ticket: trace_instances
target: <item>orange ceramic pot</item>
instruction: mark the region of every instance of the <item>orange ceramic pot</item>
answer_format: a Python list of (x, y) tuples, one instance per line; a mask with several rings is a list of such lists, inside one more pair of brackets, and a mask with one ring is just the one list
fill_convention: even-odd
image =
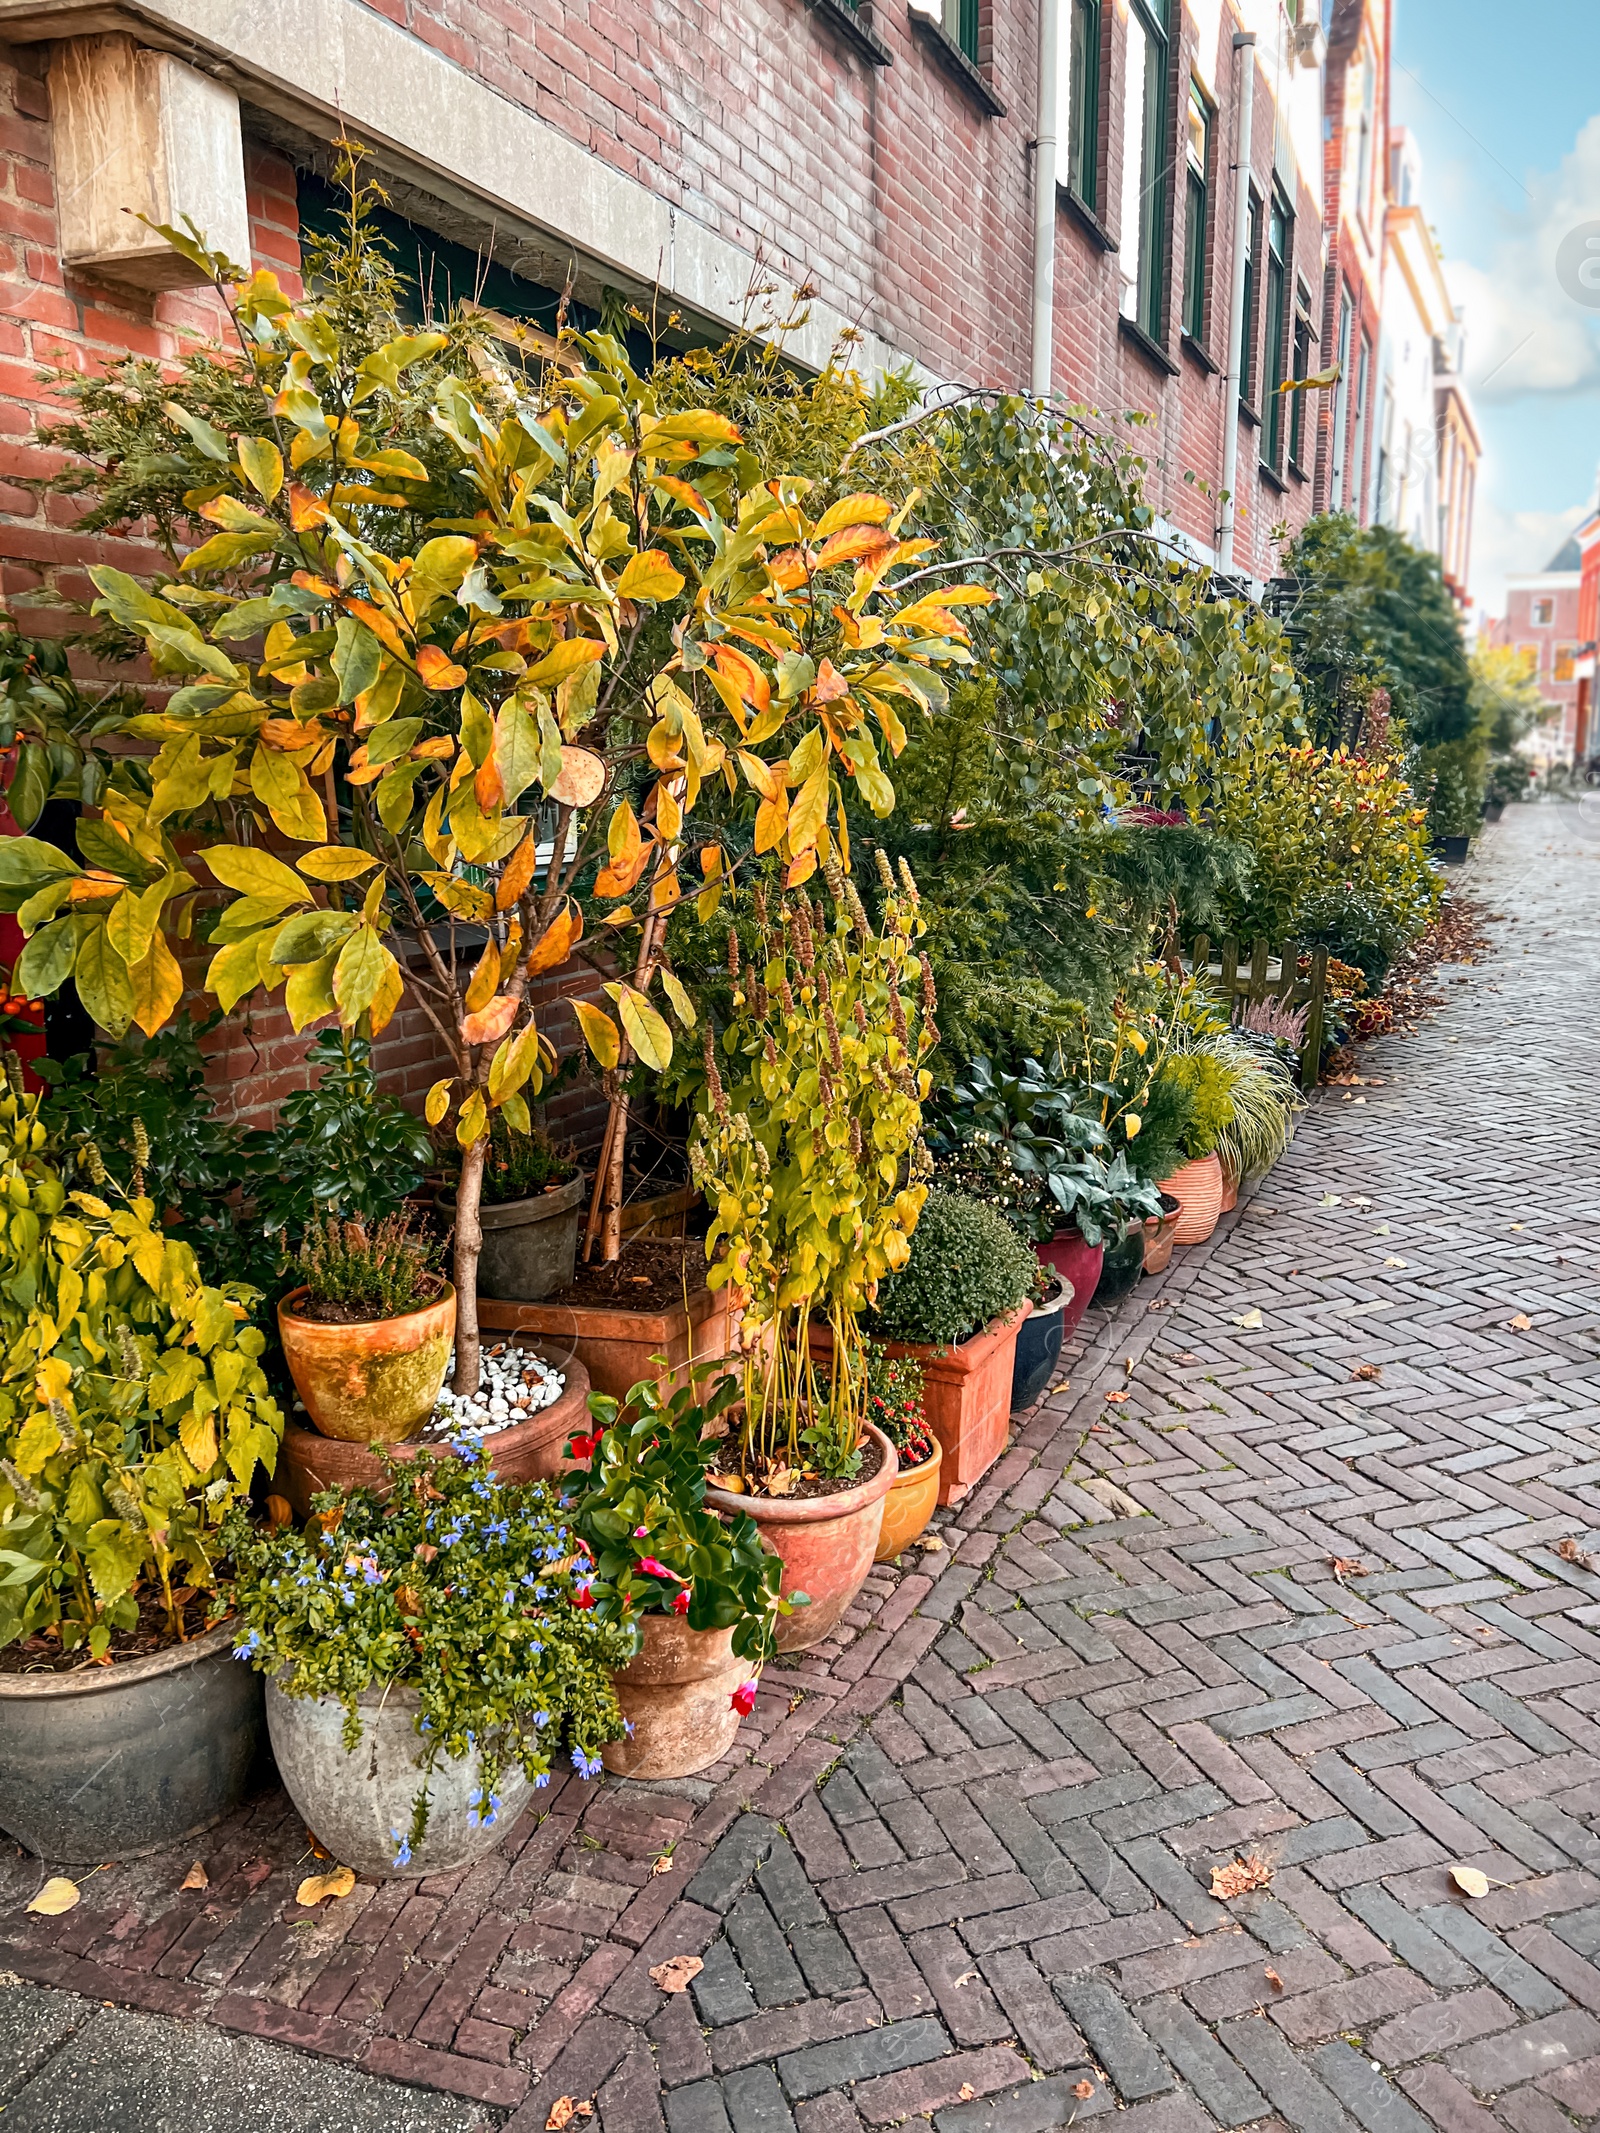
[(418, 1433), (436, 1405), (452, 1349), (456, 1320), (456, 1291), (447, 1283), (440, 1298), (418, 1310), (387, 1319), (344, 1324), (327, 1323), (298, 1316), (294, 1306), (308, 1293), (303, 1286), (293, 1291), (278, 1305), (278, 1325), (285, 1358), (297, 1391), (316, 1428), (326, 1437), (360, 1445), (402, 1442)]
[[(570, 1359), (557, 1365), (565, 1374), (565, 1386), (559, 1399), (533, 1416), (485, 1438), (484, 1445), (491, 1470), (501, 1482), (514, 1483), (553, 1478), (571, 1468), (564, 1449), (573, 1433), (588, 1430), (587, 1399), (591, 1382), (582, 1365)], [(386, 1498), (392, 1485), (383, 1460), (364, 1443), (334, 1440), (290, 1421), (285, 1426), (272, 1487), (289, 1501), (297, 1519), (309, 1516), (313, 1495), (331, 1487), (365, 1487)], [(411, 1460), (423, 1446), (409, 1442), (388, 1445), (389, 1456)]]
[[(1032, 1306), (1024, 1303), (955, 1346), (891, 1341), (882, 1344), (889, 1357), (914, 1356), (923, 1364), (923, 1415), (942, 1449), (938, 1502), (944, 1506), (963, 1500), (1007, 1446), (1017, 1335)], [(813, 1326), (811, 1335), (813, 1356), (831, 1355), (830, 1330)]]
[(934, 1436), (932, 1455), (918, 1467), (899, 1467), (885, 1502), (882, 1526), (875, 1561), (879, 1563), (892, 1562), (924, 1532), (937, 1505), (942, 1455), (939, 1440)]
[(840, 1621), (866, 1578), (878, 1549), (886, 1499), (898, 1470), (895, 1451), (885, 1435), (869, 1423), (866, 1432), (882, 1448), (882, 1463), (869, 1480), (827, 1496), (797, 1501), (739, 1494), (708, 1486), (704, 1502), (725, 1515), (747, 1514), (757, 1523), (764, 1545), (782, 1559), (781, 1593), (805, 1592), (810, 1603), (779, 1619), (775, 1635), (778, 1651), (802, 1650), (822, 1640)]
[(1144, 1219), (1144, 1256), (1142, 1272), (1149, 1276), (1164, 1271), (1170, 1263), (1181, 1210), (1179, 1204), (1170, 1194), (1163, 1192), (1164, 1207), (1161, 1216), (1149, 1216)]
[(1239, 1173), (1226, 1154), (1219, 1154), (1222, 1174), (1222, 1191), (1220, 1211), (1225, 1212), (1233, 1211), (1237, 1207), (1238, 1194), (1241, 1181)]
[(1173, 1241), (1180, 1246), (1202, 1243), (1213, 1234), (1222, 1208), (1223, 1182), (1220, 1160), (1214, 1152), (1189, 1163), (1161, 1182), (1161, 1190), (1175, 1197), (1180, 1203), (1180, 1213)]
[[(682, 1304), (664, 1313), (590, 1305), (567, 1305), (552, 1298), (529, 1304), (479, 1296), (479, 1319), (483, 1329), (534, 1335), (542, 1352), (557, 1359), (570, 1355), (585, 1367), (594, 1390), (623, 1400), (634, 1383), (647, 1379), (661, 1381), (670, 1391), (687, 1381), (690, 1361), (720, 1360), (734, 1351), (740, 1315), (726, 1288), (713, 1292), (704, 1287), (690, 1292)], [(653, 1359), (660, 1354), (668, 1360), (664, 1373)]]
[(602, 1759), (608, 1772), (637, 1780), (663, 1780), (690, 1776), (716, 1762), (731, 1749), (741, 1720), (731, 1696), (752, 1675), (751, 1663), (731, 1653), (732, 1629), (695, 1631), (673, 1614), (651, 1614), (641, 1618), (642, 1648), (630, 1664), (612, 1676), (620, 1707), (633, 1732), (602, 1747)]

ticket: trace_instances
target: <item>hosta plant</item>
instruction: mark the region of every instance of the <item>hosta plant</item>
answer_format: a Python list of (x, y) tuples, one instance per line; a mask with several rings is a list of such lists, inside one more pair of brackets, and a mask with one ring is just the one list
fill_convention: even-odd
[(398, 1866), (427, 1831), (429, 1774), (441, 1758), (461, 1759), (477, 1748), (483, 1768), (479, 1819), (492, 1824), (500, 1811), (494, 1788), (502, 1771), (515, 1763), (535, 1786), (546, 1784), (552, 1759), (564, 1746), (584, 1775), (598, 1769), (598, 1748), (623, 1730), (610, 1675), (633, 1654), (632, 1630), (596, 1617), (589, 1562), (547, 1483), (506, 1485), (493, 1478), (480, 1444), (464, 1440), (449, 1457), (426, 1454), (392, 1468), (388, 1500), (366, 1489), (319, 1494), (306, 1529), (262, 1527), (240, 1510), (227, 1525), (240, 1627), (235, 1656), (274, 1678), (287, 1696), (335, 1698), (345, 1707), (344, 1744), (354, 1752), (361, 1738), (360, 1693), (372, 1687), (416, 1690), (419, 1782), (409, 1829), (394, 1832)]
[(215, 1588), (224, 1514), (247, 1494), (258, 1465), (272, 1472), (283, 1424), (259, 1364), (265, 1337), (245, 1320), (254, 1291), (203, 1286), (190, 1247), (164, 1235), (149, 1198), (69, 1189), (35, 1097), (0, 1095), (0, 1186), (6, 1210), (0, 1252), (0, 1643), (55, 1626), (63, 1648), (105, 1658), (115, 1633), (139, 1627), (141, 1598), (158, 1599), (168, 1634), (182, 1633), (182, 1590)]
[[(718, 1044), (704, 1032), (705, 1081), (690, 1144), (692, 1172), (714, 1212), (707, 1240), (711, 1286), (731, 1288), (743, 1303), (743, 1464), (747, 1481), (783, 1494), (807, 1464), (834, 1480), (857, 1472), (867, 1394), (859, 1319), (885, 1276), (904, 1264), (926, 1192), (920, 1109), (931, 1079), (922, 1062), (937, 1041), (931, 973), (914, 944), (922, 931), (914, 885), (889, 878), (881, 923), (874, 931), (849, 878), (830, 864), (831, 918), (805, 895), (783, 899), (774, 915), (758, 900), (756, 946), (744, 968), (737, 934), (728, 936), (734, 1012)], [(826, 1370), (813, 1366), (810, 1337), (813, 1314), (830, 1328), (833, 1352)]]
[(798, 885), (841, 848), (844, 782), (881, 814), (894, 804), (878, 748), (902, 746), (902, 714), (944, 699), (938, 668), (970, 659), (959, 610), (990, 596), (958, 582), (896, 590), (925, 552), (889, 498), (860, 492), (813, 510), (811, 481), (763, 462), (730, 418), (710, 407), (669, 407), (608, 334), (572, 339), (574, 367), (512, 377), (469, 318), (420, 333), (401, 322), (397, 277), (364, 226), (364, 194), (354, 179), (348, 245), (312, 247), (305, 299), (167, 231), (217, 284), (238, 348), (197, 350), (171, 374), (145, 363), (75, 387), (77, 416), (53, 433), (96, 525), (148, 517), (173, 547), (209, 532), (157, 586), (97, 566), (97, 611), (176, 691), (123, 729), (154, 754), (117, 757), (100, 819), (79, 823), (77, 857), (25, 838), (0, 850), (0, 899), (30, 935), (17, 978), (35, 996), (71, 983), (103, 1030), (159, 1029), (184, 989), (174, 941), (195, 934), (210, 946), (205, 984), (224, 1009), (279, 993), (296, 1029), (325, 1018), (376, 1035), (409, 996), (430, 1022), (450, 1068), (427, 1096), (430, 1124), (452, 1113), (462, 1158), (455, 1233), (458, 1390), (476, 1389), (480, 1183), (492, 1111), (522, 1131), (554, 1053), (532, 1010), (534, 981), (566, 962), (581, 932), (580, 887), (604, 913), (615, 1017), (586, 1002), (577, 1012), (602, 1070), (668, 1064), (674, 1039), (655, 998), (691, 1021), (689, 998), (661, 962), (663, 920), (689, 888), (710, 906), (751, 841)]

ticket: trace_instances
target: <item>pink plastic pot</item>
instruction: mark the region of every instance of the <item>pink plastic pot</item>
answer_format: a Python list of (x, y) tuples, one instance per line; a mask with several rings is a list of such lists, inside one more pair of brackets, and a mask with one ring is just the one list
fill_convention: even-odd
[(1075, 1228), (1059, 1231), (1049, 1240), (1036, 1246), (1036, 1254), (1041, 1262), (1051, 1266), (1071, 1283), (1073, 1293), (1062, 1309), (1063, 1339), (1070, 1337), (1092, 1298), (1098, 1285), (1104, 1257), (1104, 1245), (1089, 1246)]

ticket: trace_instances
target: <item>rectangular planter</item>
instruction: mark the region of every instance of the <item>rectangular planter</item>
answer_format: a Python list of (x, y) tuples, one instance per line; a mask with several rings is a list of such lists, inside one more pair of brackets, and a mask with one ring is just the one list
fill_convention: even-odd
[(479, 1296), (479, 1322), (485, 1333), (513, 1331), (537, 1335), (542, 1349), (553, 1358), (571, 1354), (586, 1367), (594, 1390), (622, 1399), (634, 1383), (657, 1376), (656, 1354), (667, 1357), (667, 1382), (674, 1386), (685, 1382), (690, 1361), (717, 1360), (733, 1353), (739, 1313), (731, 1307), (727, 1289), (714, 1292), (701, 1286), (670, 1312), (631, 1311), (623, 1308), (564, 1304), (552, 1299), (530, 1304)]
[[(956, 1347), (892, 1341), (881, 1344), (889, 1356), (914, 1356), (922, 1363), (924, 1375), (924, 1415), (942, 1450), (938, 1503), (948, 1505), (962, 1501), (1007, 1447), (1017, 1335), (1031, 1306), (1023, 1304)], [(812, 1353), (820, 1359), (831, 1355), (831, 1331), (812, 1327)]]

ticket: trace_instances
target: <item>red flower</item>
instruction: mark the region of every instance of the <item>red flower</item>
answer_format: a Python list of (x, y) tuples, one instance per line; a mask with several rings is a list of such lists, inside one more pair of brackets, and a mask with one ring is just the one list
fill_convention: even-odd
[(568, 1444), (568, 1454), (575, 1459), (581, 1460), (591, 1458), (599, 1438), (599, 1432), (594, 1435), (574, 1435)]
[(591, 1585), (586, 1581), (575, 1586), (572, 1593), (572, 1604), (582, 1610), (594, 1606), (594, 1598)]
[(730, 1706), (742, 1715), (749, 1715), (753, 1708), (757, 1691), (757, 1682), (752, 1679), (744, 1683), (732, 1692), (730, 1699)]
[(680, 1616), (686, 1615), (690, 1605), (691, 1595), (689, 1587), (683, 1586), (673, 1597), (671, 1604), (671, 1611)]
[(639, 1559), (637, 1567), (642, 1573), (660, 1578), (680, 1581), (678, 1575), (653, 1556), (644, 1556)]

